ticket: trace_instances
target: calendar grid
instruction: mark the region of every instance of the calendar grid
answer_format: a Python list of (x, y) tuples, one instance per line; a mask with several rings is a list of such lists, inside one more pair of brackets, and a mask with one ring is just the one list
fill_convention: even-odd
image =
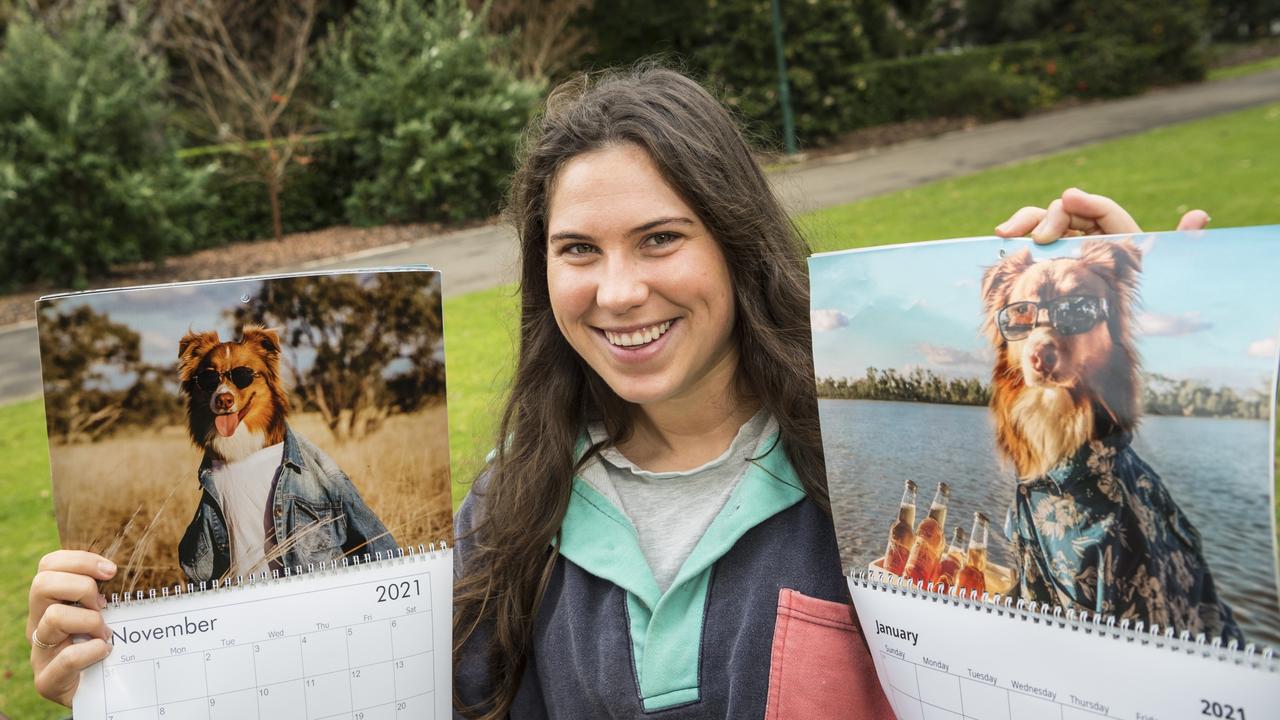
[(449, 578), (448, 558), (431, 557), (429, 566), (371, 565), (348, 568), (358, 574), (321, 576), (316, 583), (293, 585), (267, 582), (228, 593), (183, 595), (169, 604), (124, 604), (109, 608), (106, 620), (118, 633), (111, 655), (81, 682), (95, 700), (75, 715), (91, 720), (221, 720), (225, 718), (411, 720), (447, 717), (447, 665), (437, 661), (437, 645), (448, 640), (440, 608), (448, 608), (447, 585), (431, 582), (437, 571)]
[(377, 705), (359, 708), (354, 708), (349, 712), (335, 713), (337, 714), (322, 716), (313, 720), (331, 720), (334, 718), (346, 717), (352, 713), (370, 710), (385, 706), (397, 702), (417, 699), (432, 695), (434, 691), (424, 691), (424, 692), (409, 696), (402, 697), (391, 703), (381, 703)]
[(302, 671), (302, 676), (304, 684), (302, 693), (304, 705), (304, 711), (309, 718), (310, 716), (309, 703), (307, 699), (305, 680), (308, 676), (306, 669), (306, 661), (301, 642), (299, 642), (298, 646), (299, 665)]
[[(251, 653), (251, 657), (253, 661), (255, 681), (255, 687), (260, 687), (260, 677), (257, 668), (257, 664), (256, 653)], [(260, 690), (255, 693), (255, 702), (259, 715), (261, 715), (261, 693)]]
[[(890, 688), (903, 696), (929, 707), (956, 715), (956, 709), (925, 700), (920, 681), (920, 673), (921, 669), (944, 674), (961, 682), (968, 681), (964, 676), (946, 672), (882, 651), (880, 655), (886, 665), (890, 663), (904, 663), (912, 666), (916, 689), (915, 694), (895, 683), (891, 675), (885, 680)], [(1083, 707), (1052, 700), (1012, 688), (990, 686), (1006, 693), (1005, 700), (1009, 718), (1016, 718), (1013, 707), (1013, 696), (1021, 696), (1057, 706), (1059, 719), (1065, 719), (1067, 710), (1077, 713), (1114, 720), (1118, 720), (1113, 716)], [(964, 703), (964, 692), (958, 692), (957, 699), (960, 704), (958, 716), (967, 720), (977, 717), (969, 715)]]

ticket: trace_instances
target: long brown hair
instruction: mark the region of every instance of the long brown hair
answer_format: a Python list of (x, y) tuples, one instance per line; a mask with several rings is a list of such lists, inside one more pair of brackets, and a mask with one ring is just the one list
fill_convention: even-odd
[(566, 342), (553, 317), (547, 285), (548, 203), (557, 173), (571, 158), (603, 147), (632, 144), (645, 150), (671, 187), (688, 203), (720, 244), (729, 267), (736, 303), (734, 338), (739, 349), (738, 384), (778, 421), (782, 445), (809, 497), (825, 509), (828, 505), (811, 359), (806, 244), (779, 203), (730, 114), (700, 84), (670, 69), (642, 67), (574, 78), (555, 89), (525, 135), (508, 200), (508, 212), (517, 229), (521, 250), (521, 308), (519, 356), (483, 493), (478, 495), (474, 544), (455, 588), (454, 657), (481, 624), (491, 627), (487, 647), (493, 694), (468, 710), (485, 719), (505, 717), (514, 698), (530, 647), (533, 623), (557, 557), (553, 543), (566, 513), (575, 470), (600, 447), (575, 459), (575, 445), (590, 418), (603, 421), (612, 444), (629, 438), (633, 406), (617, 396)]

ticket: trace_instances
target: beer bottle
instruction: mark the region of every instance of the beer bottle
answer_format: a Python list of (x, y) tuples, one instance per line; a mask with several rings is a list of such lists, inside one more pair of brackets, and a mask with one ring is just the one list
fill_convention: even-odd
[(965, 561), (967, 534), (962, 526), (958, 526), (954, 529), (952, 538), (946, 553), (940, 562), (937, 582), (939, 592), (946, 592), (950, 586), (955, 584), (957, 576)]
[(957, 584), (961, 591), (967, 595), (976, 591), (979, 596), (986, 591), (985, 580), (985, 570), (987, 562), (987, 549), (989, 520), (982, 512), (976, 512), (964, 566), (957, 579)]
[(926, 584), (935, 580), (937, 576), (942, 553), (946, 541), (944, 530), (950, 487), (944, 482), (940, 482), (930, 506), (929, 514), (916, 529), (915, 540), (910, 552), (903, 575), (914, 584)]
[(913, 481), (907, 479), (897, 518), (890, 528), (888, 543), (883, 563), (886, 570), (896, 575), (901, 575), (906, 563), (915, 537), (914, 528), (917, 486)]

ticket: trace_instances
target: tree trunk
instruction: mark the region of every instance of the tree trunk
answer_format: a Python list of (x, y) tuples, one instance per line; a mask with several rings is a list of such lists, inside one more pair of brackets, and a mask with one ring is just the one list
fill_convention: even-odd
[(283, 236), (280, 205), (279, 201), (280, 185), (278, 179), (273, 175), (268, 182), (268, 191), (272, 216), (272, 220), (274, 237), (277, 242), (283, 242)]

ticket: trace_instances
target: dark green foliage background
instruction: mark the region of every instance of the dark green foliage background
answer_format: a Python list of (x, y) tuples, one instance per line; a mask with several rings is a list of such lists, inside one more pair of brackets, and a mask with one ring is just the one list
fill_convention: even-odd
[(542, 85), (517, 79), (513, 71), (495, 63), (496, 40), (485, 32), (484, 19), (472, 13), (461, 0), (437, 0), (426, 4), (401, 0), (365, 0), (349, 16), (346, 30), (322, 51), (317, 80), (330, 100), (321, 117), (347, 140), (352, 161), (347, 171), (355, 179), (345, 203), (347, 219), (356, 224), (366, 225), (423, 220), (460, 220), (494, 215), (511, 170), (515, 143), (541, 97)]
[[(116, 266), (272, 235), (267, 190), (232, 146), (177, 149), (198, 142), (188, 126), (201, 113), (174, 100), (190, 74), (144, 40), (146, 28), (105, 5), (82, 0), (34, 21), (14, 5), (0, 14), (0, 244), (0, 291), (29, 283), (81, 288)], [(781, 0), (790, 91), (801, 149), (819, 147), (861, 127), (941, 117), (1013, 118), (1071, 97), (1116, 97), (1204, 76), (1209, 36), (1233, 39), (1263, 37), (1280, 17), (1280, 0)], [(509, 39), (488, 32), (482, 3), (465, 0), (324, 0), (312, 37), (309, 77), (295, 106), (307, 112), (309, 134), (292, 157), (282, 194), (283, 230), (292, 233), (337, 225), (470, 220), (493, 216), (499, 208), (519, 134), (554, 78), (520, 79), (502, 60)], [(733, 109), (761, 149), (780, 149), (782, 120), (769, 0), (599, 0), (572, 20), (593, 39), (577, 69), (624, 65), (655, 56), (700, 78)]]
[(165, 121), (171, 110), (165, 100), (165, 67), (140, 51), (126, 26), (109, 26), (104, 16), (90, 9), (57, 29), (21, 19), (9, 25), (0, 52), (0, 264), (0, 290), (34, 280), (50, 280), (80, 288), (115, 264), (157, 259), (191, 249), (199, 234), (207, 172), (181, 164), (165, 136)]

